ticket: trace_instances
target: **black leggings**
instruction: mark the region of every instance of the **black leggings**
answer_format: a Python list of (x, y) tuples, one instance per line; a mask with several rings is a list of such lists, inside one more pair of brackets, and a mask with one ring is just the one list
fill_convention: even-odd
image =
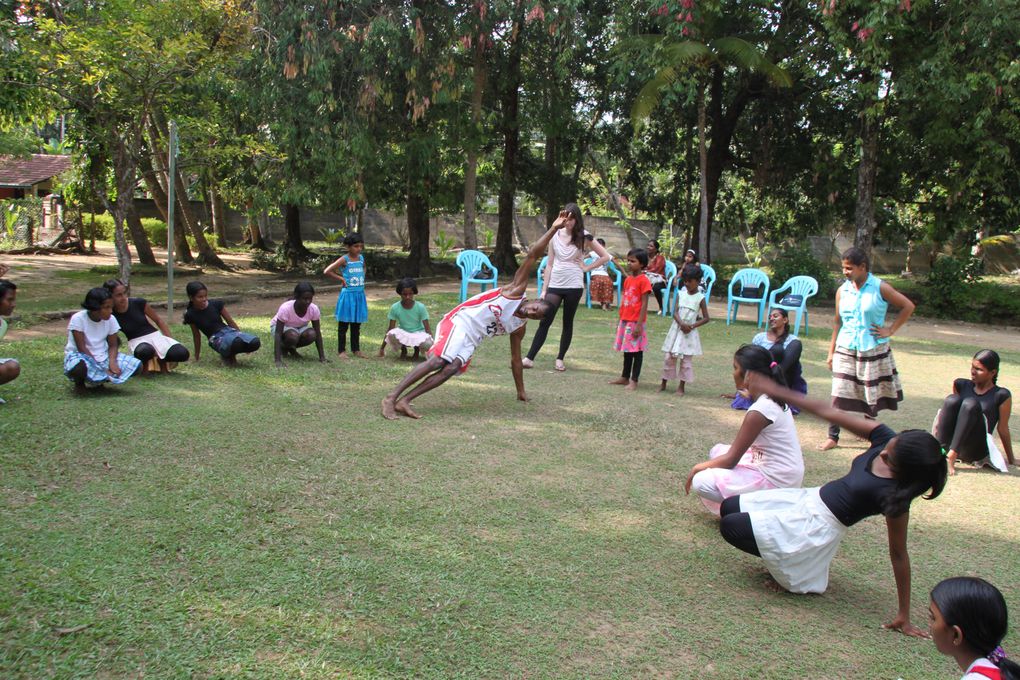
[(972, 397), (964, 398), (957, 394), (950, 394), (944, 401), (936, 428), (936, 436), (943, 447), (957, 452), (960, 461), (975, 462), (988, 456), (988, 451), (984, 417), (980, 402)]
[(624, 363), (622, 375), (623, 378), (636, 382), (638, 381), (642, 366), (643, 360), (643, 352), (624, 352)]
[(660, 282), (652, 285), (652, 292), (657, 302), (660, 312), (663, 308), (663, 292), (666, 287), (667, 283)]
[(735, 547), (747, 553), (761, 557), (754, 535), (752, 524), (748, 513), (740, 511), (739, 495), (725, 499), (721, 505), (720, 510), (721, 519), (720, 524), (720, 533), (726, 541)]
[(563, 360), (572, 342), (573, 326), (574, 319), (584, 288), (549, 288), (546, 292), (545, 299), (551, 306), (539, 326), (527, 355), (530, 360), (534, 360), (546, 340), (549, 328), (553, 322), (562, 302), (564, 310), (563, 323), (560, 341), (558, 359)]
[(346, 339), (348, 327), (350, 328), (350, 343), (352, 352), (360, 352), (360, 331), (361, 323), (338, 322), (338, 353), (342, 353), (346, 351)]
[(233, 357), (239, 354), (251, 353), (257, 351), (261, 345), (261, 341), (257, 336), (253, 336), (251, 340), (247, 341), (242, 337), (235, 337), (230, 346), (228, 352), (228, 357)]
[[(180, 343), (176, 343), (168, 349), (164, 360), (168, 362), (173, 362), (180, 363), (187, 362), (190, 356), (189, 350)], [(143, 365), (157, 356), (156, 350), (150, 343), (141, 343), (134, 349), (133, 356), (141, 361)]]

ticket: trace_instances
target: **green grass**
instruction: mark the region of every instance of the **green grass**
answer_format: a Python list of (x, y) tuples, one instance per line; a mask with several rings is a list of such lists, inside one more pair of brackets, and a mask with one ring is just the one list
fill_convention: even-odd
[[(880, 518), (853, 527), (833, 564), (830, 589), (823, 597), (768, 592), (762, 563), (729, 547), (718, 535), (717, 522), (678, 490), (689, 470), (716, 442), (730, 440), (741, 418), (717, 395), (731, 388), (732, 349), (753, 334), (751, 325), (713, 322), (701, 330), (707, 354), (695, 362), (696, 381), (684, 399), (655, 392), (661, 354), (648, 351), (641, 390), (630, 396), (605, 384), (622, 366), (611, 346), (615, 315), (581, 309), (565, 374), (550, 371), (559, 324), (526, 380), (531, 403), (515, 402), (505, 337), (483, 344), (469, 372), (415, 403), (426, 419), (386, 422), (378, 413), (380, 399), (409, 367), (393, 359), (318, 364), (311, 349), (283, 370), (273, 369), (267, 317), (239, 319), (244, 329), (260, 334), (266, 345), (237, 370), (224, 369), (206, 347), (202, 360), (163, 378), (138, 379), (76, 399), (60, 370), (62, 336), (0, 345), (1, 353), (22, 360), (23, 377), (2, 389), (0, 490), (0, 677), (500, 677), (913, 678), (954, 677), (955, 667), (931, 645), (879, 629), (895, 610), (895, 590)], [(910, 535), (915, 623), (926, 625), (927, 590), (943, 577), (966, 573), (984, 575), (1002, 589), (1015, 614), (1020, 608), (1017, 476), (962, 470), (940, 499), (915, 503)], [(964, 375), (973, 347), (897, 339), (895, 346), (907, 396), (902, 409), (883, 418), (894, 427), (927, 427), (953, 378)], [(798, 420), (810, 486), (843, 474), (861, 445), (849, 437), (845, 447), (824, 454), (814, 451), (826, 428), (804, 416)], [(823, 337), (817, 332), (806, 339), (805, 374), (814, 396), (827, 392)], [(363, 335), (366, 350), (376, 351), (385, 325), (385, 304), (373, 304)], [(1000, 383), (1017, 386), (1019, 355), (1006, 352)], [(452, 295), (422, 295), (435, 320), (455, 302)], [(658, 317), (652, 323), (652, 349), (661, 343), (668, 324)], [(335, 349), (335, 329), (326, 322), (329, 356)], [(1016, 650), (1020, 639), (1013, 631), (1003, 646)], [(54, 630), (89, 626), (64, 636)]]

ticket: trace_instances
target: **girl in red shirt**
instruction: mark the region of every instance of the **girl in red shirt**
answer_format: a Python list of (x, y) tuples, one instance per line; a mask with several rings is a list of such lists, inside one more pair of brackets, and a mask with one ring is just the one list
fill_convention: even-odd
[(648, 253), (643, 249), (633, 249), (628, 252), (628, 278), (624, 281), (619, 312), (620, 320), (617, 331), (614, 350), (624, 352), (624, 363), (622, 376), (608, 382), (617, 385), (626, 385), (627, 390), (636, 390), (643, 360), (643, 352), (647, 348), (646, 321), (649, 295), (652, 291), (652, 285), (644, 274), (644, 270), (648, 263)]

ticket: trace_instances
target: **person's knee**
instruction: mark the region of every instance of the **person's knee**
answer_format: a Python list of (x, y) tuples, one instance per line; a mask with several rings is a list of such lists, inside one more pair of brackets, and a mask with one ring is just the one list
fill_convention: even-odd
[(20, 363), (15, 360), (10, 360), (0, 365), (0, 384), (4, 384), (13, 381), (20, 375), (21, 370)]
[(459, 359), (455, 359), (455, 360), (444, 365), (441, 371), (444, 379), (449, 379), (455, 376), (460, 371), (462, 364)]
[(244, 342), (245, 352), (253, 352), (259, 349), (261, 345), (261, 341), (259, 337), (255, 336), (251, 340)]
[(715, 475), (708, 470), (704, 470), (695, 474), (692, 480), (691, 488), (698, 496), (714, 502), (721, 503), (723, 499), (716, 480)]
[(84, 361), (79, 361), (77, 364), (67, 371), (67, 375), (77, 382), (84, 382), (87, 376), (87, 367)]
[(285, 331), (282, 335), (281, 341), (284, 348), (292, 348), (298, 345), (300, 338), (299, 334), (295, 331)]
[(133, 353), (135, 358), (143, 362), (148, 362), (156, 356), (156, 349), (151, 344), (143, 343), (136, 347)]
[(179, 343), (176, 343), (169, 348), (165, 356), (165, 360), (169, 362), (181, 363), (189, 361), (190, 356), (190, 352), (185, 346)]
[(720, 509), (720, 514), (724, 516), (741, 512), (740, 507), (739, 495), (735, 496), (732, 496), (722, 501)]
[(979, 412), (981, 411), (981, 404), (975, 397), (968, 397), (963, 399), (960, 405), (960, 412), (969, 414)]
[(956, 394), (949, 394), (945, 399), (943, 403), (943, 409), (955, 409), (959, 407), (963, 399), (960, 395)]
[(311, 344), (315, 341), (316, 337), (316, 332), (312, 329), (308, 329), (302, 333), (298, 341), (298, 346), (301, 347), (307, 346)]

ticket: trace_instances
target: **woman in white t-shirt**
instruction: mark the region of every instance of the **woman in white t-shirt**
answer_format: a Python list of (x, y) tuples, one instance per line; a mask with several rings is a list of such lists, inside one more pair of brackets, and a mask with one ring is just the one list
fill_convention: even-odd
[(77, 391), (82, 392), (86, 387), (100, 385), (106, 382), (122, 384), (139, 369), (141, 362), (133, 356), (118, 352), (120, 325), (113, 316), (113, 302), (111, 292), (101, 286), (88, 291), (82, 305), (84, 309), (71, 316), (68, 326), (67, 343), (65, 347), (64, 368), (65, 375), (73, 382)]
[(584, 264), (585, 254), (585, 233), (581, 211), (575, 203), (567, 203), (561, 214), (567, 213), (565, 228), (555, 233), (548, 248), (547, 261), (540, 298), (549, 303), (550, 311), (541, 322), (523, 362), (524, 368), (530, 368), (546, 339), (550, 327), (562, 303), (564, 310), (559, 350), (555, 364), (556, 371), (565, 371), (564, 359), (572, 340), (574, 317), (584, 292), (584, 274), (606, 264), (610, 259), (609, 253), (598, 242), (592, 242), (591, 246), (599, 258), (588, 264)]
[(792, 413), (788, 405), (759, 392), (746, 383), (750, 373), (761, 373), (782, 386), (786, 384), (783, 370), (770, 351), (755, 345), (744, 345), (735, 352), (733, 363), (733, 378), (737, 389), (749, 389), (752, 403), (732, 444), (718, 444), (710, 451), (709, 460), (696, 464), (691, 470), (685, 486), (686, 494), (693, 489), (709, 509), (718, 514), (721, 502), (729, 497), (764, 489), (800, 487), (803, 481), (804, 467), (802, 452)]

